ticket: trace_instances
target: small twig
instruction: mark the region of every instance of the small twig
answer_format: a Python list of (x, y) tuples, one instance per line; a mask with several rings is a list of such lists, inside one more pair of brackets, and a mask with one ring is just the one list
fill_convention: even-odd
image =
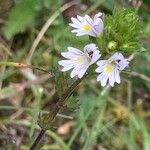
[(10, 56), (12, 56), (12, 54), (9, 48), (2, 43), (0, 43), (0, 50), (1, 48)]
[[(137, 77), (143, 80), (150, 82), (150, 77), (147, 76), (143, 74), (141, 74), (137, 72), (131, 71), (133, 72), (129, 71), (123, 71), (123, 73), (125, 73), (131, 76)], [(133, 53), (133, 54), (129, 56), (128, 60), (131, 61), (133, 60), (136, 54), (137, 53)]]
[(132, 61), (134, 58), (136, 54), (137, 53), (135, 53), (131, 54), (128, 58), (128, 61)]
[(14, 67), (22, 69), (27, 68), (36, 69), (44, 72), (49, 74), (53, 76), (54, 74), (53, 73), (46, 70), (40, 67), (28, 64), (14, 62), (0, 61), (0, 66), (4, 66), (3, 65), (7, 66)]
[(143, 80), (150, 82), (150, 77), (147, 76), (143, 74), (138, 73), (133, 71), (132, 72), (122, 71), (125, 73), (132, 76), (137, 77)]

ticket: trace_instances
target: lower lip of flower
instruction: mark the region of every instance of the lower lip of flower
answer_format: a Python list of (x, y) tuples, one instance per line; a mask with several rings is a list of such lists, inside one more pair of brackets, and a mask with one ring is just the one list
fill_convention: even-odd
[(106, 73), (111, 74), (113, 71), (114, 66), (110, 64), (108, 64), (107, 66), (106, 64), (105, 71)]
[(90, 31), (92, 27), (90, 25), (86, 24), (83, 26), (83, 29), (88, 32), (89, 31)]

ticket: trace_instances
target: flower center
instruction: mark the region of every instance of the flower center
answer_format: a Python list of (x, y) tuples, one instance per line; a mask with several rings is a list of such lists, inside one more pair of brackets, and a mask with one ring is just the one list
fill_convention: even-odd
[(74, 60), (76, 60), (77, 64), (82, 65), (83, 65), (84, 61), (83, 57), (78, 57)]
[(114, 66), (110, 64), (109, 64), (107, 66), (106, 64), (105, 70), (107, 74), (108, 72), (110, 75), (113, 71)]
[(90, 25), (86, 24), (83, 26), (83, 27), (86, 32), (87, 30), (87, 32), (91, 30), (92, 27)]

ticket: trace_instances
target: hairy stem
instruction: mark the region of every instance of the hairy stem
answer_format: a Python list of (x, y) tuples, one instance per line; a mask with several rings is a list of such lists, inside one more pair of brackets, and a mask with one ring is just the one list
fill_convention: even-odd
[(35, 150), (38, 144), (41, 140), (46, 131), (42, 129), (41, 130), (34, 142), (30, 148), (30, 150)]
[[(53, 119), (52, 117), (51, 122), (56, 116), (59, 111), (60, 111), (61, 107), (62, 105), (63, 107), (63, 102), (69, 97), (74, 90), (84, 78), (84, 77), (81, 79), (77, 79), (70, 87), (66, 89), (64, 93), (63, 93), (61, 97), (56, 104), (56, 107), (54, 111), (53, 112)], [(41, 129), (40, 133), (39, 134), (36, 138), (31, 147), (30, 146), (30, 150), (36, 150), (37, 147), (40, 142), (46, 131), (47, 130)]]

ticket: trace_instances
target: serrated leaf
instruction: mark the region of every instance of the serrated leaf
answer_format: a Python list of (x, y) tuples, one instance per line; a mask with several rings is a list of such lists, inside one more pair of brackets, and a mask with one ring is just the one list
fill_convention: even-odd
[(75, 109), (79, 108), (79, 100), (76, 98), (72, 96), (70, 96), (65, 102), (64, 106), (66, 106), (66, 107), (71, 109)]
[(67, 89), (68, 85), (68, 79), (69, 79), (67, 74), (60, 72), (58, 68), (56, 66), (55, 72), (54, 70), (55, 74), (55, 86), (56, 90), (59, 95), (60, 96), (61, 96), (63, 92)]

